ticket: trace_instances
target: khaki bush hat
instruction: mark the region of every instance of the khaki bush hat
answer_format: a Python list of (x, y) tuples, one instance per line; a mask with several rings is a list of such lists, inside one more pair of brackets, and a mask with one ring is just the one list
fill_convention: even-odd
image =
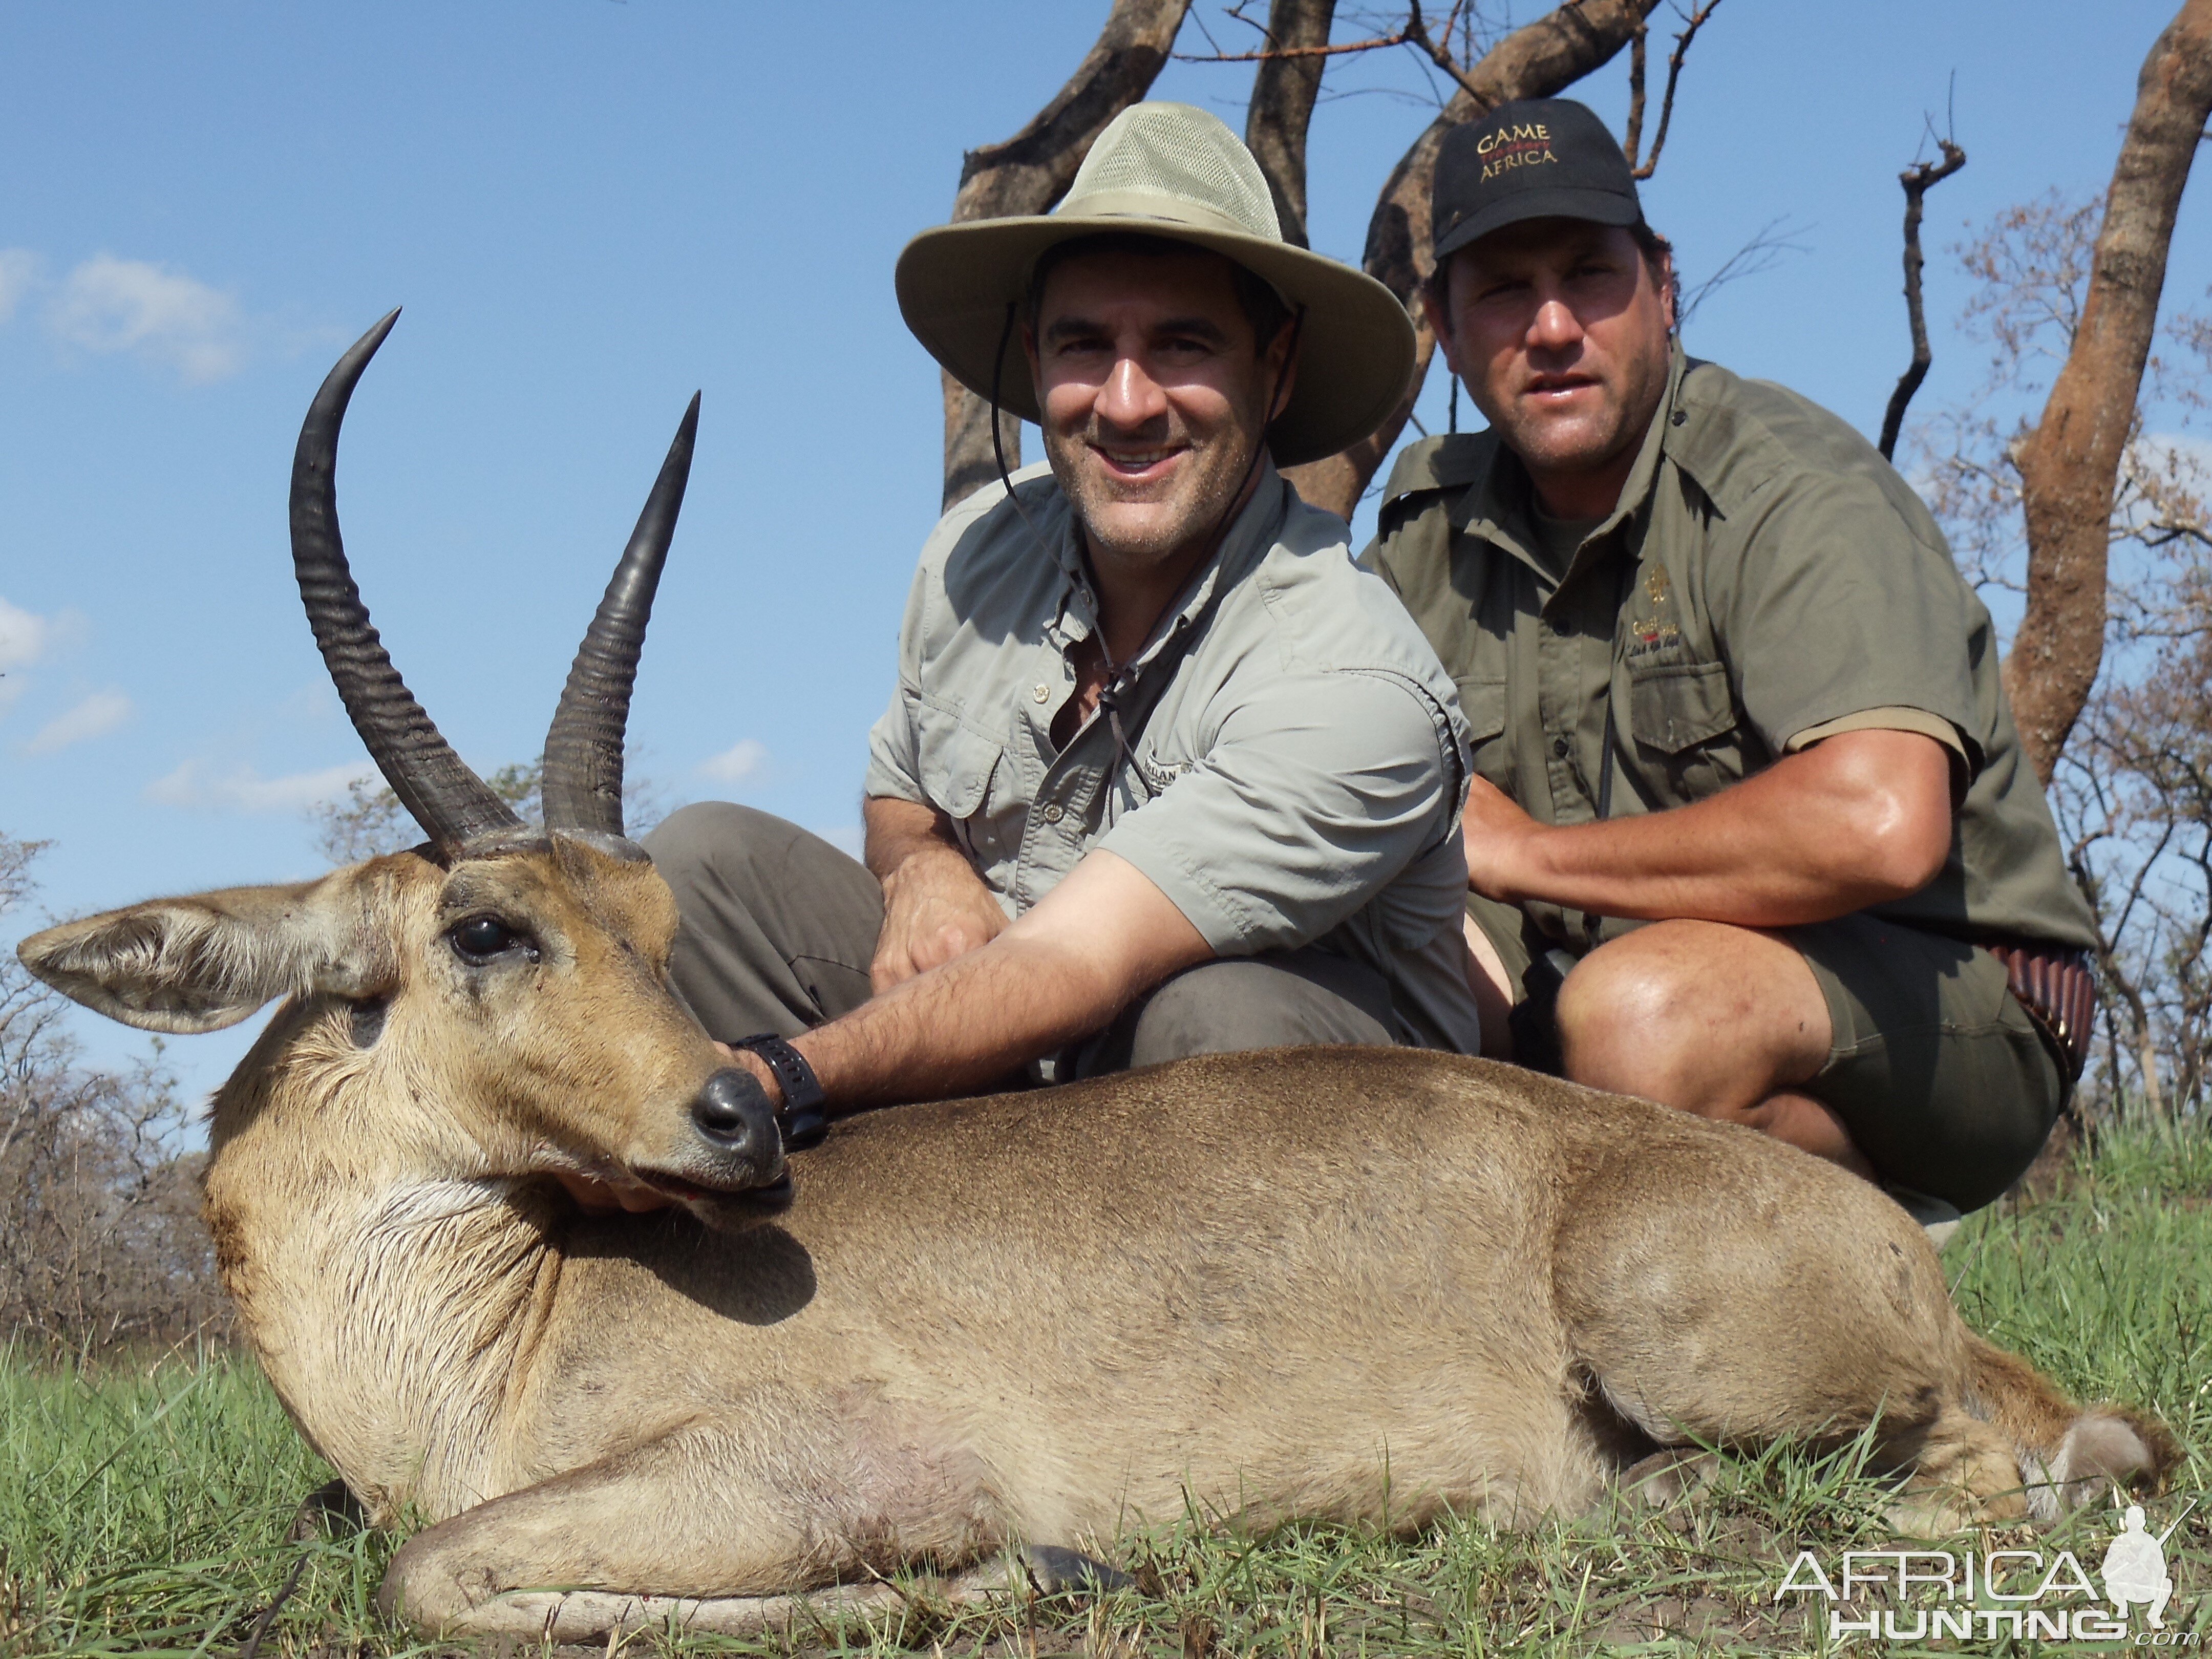
[(1218, 252), (1269, 283), (1302, 317), (1297, 378), (1288, 406), (1269, 429), (1270, 447), (1279, 465), (1318, 460), (1371, 434), (1395, 407), (1409, 385), (1416, 344), (1412, 324), (1401, 302), (1371, 276), (1284, 240), (1264, 173), (1245, 147), (1215, 115), (1185, 104), (1150, 100), (1127, 108), (1098, 136), (1060, 206), (1049, 215), (978, 220), (933, 228), (913, 239), (898, 258), (896, 282), (901, 311), (911, 331), (945, 368), (979, 397), (991, 398), (996, 368), (1000, 406), (1034, 422), (1040, 416), (1022, 342), (1020, 312), (1037, 258), (1054, 244), (1101, 233), (1139, 233)]

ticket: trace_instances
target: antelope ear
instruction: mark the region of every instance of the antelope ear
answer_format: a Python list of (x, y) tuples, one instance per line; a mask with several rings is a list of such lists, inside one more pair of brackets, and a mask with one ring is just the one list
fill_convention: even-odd
[(72, 1000), (129, 1025), (163, 1033), (197, 1034), (233, 1025), (277, 996), (321, 991), (351, 996), (373, 995), (391, 976), (385, 951), (368, 948), (356, 872), (349, 869), (307, 884), (236, 889), (146, 902), (50, 928), (21, 941), (17, 954), (29, 971)]

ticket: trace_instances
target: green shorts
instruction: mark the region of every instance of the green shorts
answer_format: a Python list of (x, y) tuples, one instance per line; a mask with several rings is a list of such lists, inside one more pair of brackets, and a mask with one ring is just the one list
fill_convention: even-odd
[[(1832, 1035), (1827, 1062), (1802, 1089), (1834, 1110), (1885, 1179), (1971, 1211), (1993, 1200), (2014, 1182), (2039, 1153), (2069, 1092), (2068, 1074), (2052, 1045), (2010, 994), (2005, 966), (1978, 947), (1863, 913), (1783, 931), (1814, 972), (1829, 1010)], [(1468, 910), (1496, 945), (1514, 985), (1516, 1054), (1557, 1048), (1546, 1004), (1559, 980), (1544, 963), (1547, 940), (1512, 907), (1471, 896)]]

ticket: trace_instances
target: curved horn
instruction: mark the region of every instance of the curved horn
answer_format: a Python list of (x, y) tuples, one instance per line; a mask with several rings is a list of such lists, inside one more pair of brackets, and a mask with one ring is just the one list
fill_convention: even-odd
[(404, 685), (372, 624), (347, 564), (339, 532), (334, 478), (337, 443), (349, 398), (361, 374), (396, 322), (397, 308), (370, 329), (337, 362), (319, 391), (301, 428), (291, 478), (290, 529), (295, 573), (317, 642), (352, 722), (381, 773), (410, 813), (441, 848), (450, 853), (487, 834), (519, 827), (521, 820), (457, 756)]
[(658, 583), (688, 481), (701, 400), (695, 393), (639, 520), (574, 660), (545, 744), (542, 790), (546, 827), (623, 835), (623, 738), (635, 672)]

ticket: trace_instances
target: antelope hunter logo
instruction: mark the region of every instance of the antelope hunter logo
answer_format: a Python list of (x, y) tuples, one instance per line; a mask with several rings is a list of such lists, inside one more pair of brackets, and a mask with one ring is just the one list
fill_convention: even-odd
[(2194, 1502), (2163, 1533), (2151, 1534), (2140, 1506), (2130, 1505), (2095, 1576), (2102, 1589), (2072, 1552), (1999, 1549), (1966, 1553), (1907, 1549), (1850, 1552), (1827, 1564), (1808, 1550), (1798, 1553), (1771, 1598), (1818, 1596), (1826, 1601), (1828, 1640), (1924, 1641), (1941, 1638), (2022, 1641), (2129, 1643), (2136, 1647), (2200, 1647), (2197, 1632), (2167, 1629), (2165, 1615), (2175, 1588), (2163, 1553), (2166, 1541), (2195, 1506)]
[(1486, 183), (1518, 167), (1556, 162), (1558, 159), (1551, 149), (1548, 125), (1543, 123), (1510, 123), (1484, 137), (1476, 145), (1477, 155), (1484, 160), (1480, 180)]

